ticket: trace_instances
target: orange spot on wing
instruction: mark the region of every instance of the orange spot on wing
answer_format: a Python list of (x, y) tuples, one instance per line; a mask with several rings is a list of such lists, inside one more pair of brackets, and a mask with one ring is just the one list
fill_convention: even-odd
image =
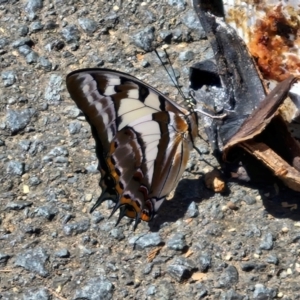
[(174, 129), (177, 131), (183, 133), (188, 131), (188, 125), (184, 118), (183, 119), (180, 115), (176, 114), (175, 116), (174, 114), (175, 124), (176, 128)]

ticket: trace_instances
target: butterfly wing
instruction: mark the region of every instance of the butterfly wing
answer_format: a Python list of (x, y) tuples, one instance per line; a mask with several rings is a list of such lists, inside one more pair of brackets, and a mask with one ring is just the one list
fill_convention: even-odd
[(102, 193), (92, 210), (105, 200), (112, 199), (116, 204), (114, 212), (117, 208), (122, 207), (121, 213), (130, 217), (149, 221), (158, 209), (168, 193), (172, 190), (182, 174), (186, 165), (191, 143), (197, 134), (197, 120), (195, 114), (188, 116), (188, 112), (156, 90), (135, 78), (123, 73), (105, 69), (85, 69), (70, 73), (67, 77), (67, 88), (72, 98), (85, 115), (87, 120), (91, 126), (93, 135), (96, 141), (96, 153), (99, 160), (99, 169), (101, 173), (100, 185), (102, 189)]

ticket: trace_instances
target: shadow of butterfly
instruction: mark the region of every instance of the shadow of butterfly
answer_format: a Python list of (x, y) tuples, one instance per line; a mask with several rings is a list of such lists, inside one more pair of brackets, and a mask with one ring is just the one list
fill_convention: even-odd
[(96, 152), (99, 162), (98, 168), (101, 174), (100, 185), (102, 189), (102, 193), (91, 210), (92, 213), (103, 201), (110, 199), (115, 202), (111, 215), (120, 209), (117, 225), (124, 215), (135, 220), (135, 229), (140, 220), (150, 221), (158, 210), (165, 198), (176, 185), (185, 169), (189, 157), (189, 153), (198, 134), (198, 123), (196, 113), (184, 109), (155, 89), (134, 77), (124, 73), (107, 69), (81, 69), (68, 74), (66, 81), (68, 91), (78, 107), (84, 114), (91, 127), (92, 133), (96, 143)]

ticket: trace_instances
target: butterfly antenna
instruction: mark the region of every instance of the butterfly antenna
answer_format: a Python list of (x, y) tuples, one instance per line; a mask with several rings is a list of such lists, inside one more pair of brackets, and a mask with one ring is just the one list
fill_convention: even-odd
[(175, 71), (171, 63), (170, 59), (166, 50), (165, 48), (164, 51), (165, 55), (166, 53), (166, 57), (168, 61), (168, 62), (170, 65), (172, 71), (172, 75), (164, 64), (161, 58), (156, 49), (155, 48), (155, 53), (160, 61), (163, 67), (169, 76), (172, 82), (177, 89), (182, 98), (186, 100), (186, 98), (179, 86), (179, 84), (176, 77)]

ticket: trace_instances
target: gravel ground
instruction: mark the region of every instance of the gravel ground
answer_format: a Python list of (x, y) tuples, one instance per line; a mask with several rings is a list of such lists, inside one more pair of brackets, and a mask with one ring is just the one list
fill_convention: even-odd
[(222, 196), (205, 188), (203, 177), (211, 168), (203, 159), (217, 166), (206, 143), (202, 139), (196, 143), (202, 155), (193, 152), (186, 171), (176, 190), (163, 205), (157, 218), (149, 224), (142, 222), (134, 233), (131, 220), (123, 219), (119, 227), (114, 227), (117, 217), (108, 218), (112, 203), (105, 203), (92, 214), (88, 212), (100, 193), (94, 142), (89, 126), (66, 92), (65, 75), (75, 69), (87, 67), (107, 67), (129, 73), (143, 80), (180, 101), (174, 88), (151, 48), (151, 44), (157, 46), (168, 45), (168, 52), (184, 91), (188, 91), (188, 70), (193, 63), (214, 56), (190, 3), (184, 0), (147, 1), (39, 0), (0, 0), (0, 229), (0, 299), (29, 299), (33, 300), (68, 299), (258, 299), (300, 299), (300, 270), (299, 251), (300, 233), (299, 210), (297, 204), (298, 194), (277, 183), (262, 186), (244, 185), (228, 180), (228, 191)]

